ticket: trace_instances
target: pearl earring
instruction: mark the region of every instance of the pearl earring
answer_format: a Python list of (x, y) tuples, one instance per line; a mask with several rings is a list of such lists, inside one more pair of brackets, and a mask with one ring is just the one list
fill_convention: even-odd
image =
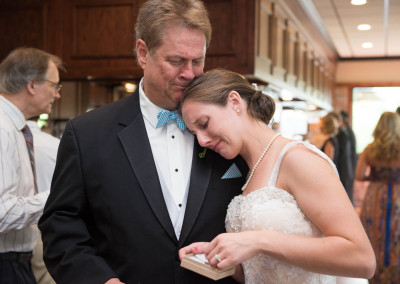
[(236, 109), (237, 113), (239, 113), (241, 111), (238, 109)]

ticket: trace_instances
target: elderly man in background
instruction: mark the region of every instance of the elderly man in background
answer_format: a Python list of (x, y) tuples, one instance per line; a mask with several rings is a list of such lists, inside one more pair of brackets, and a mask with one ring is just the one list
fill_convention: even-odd
[(11, 52), (0, 64), (0, 205), (0, 284), (36, 283), (31, 266), (32, 251), (39, 237), (39, 232), (36, 225), (43, 211), (44, 205), (49, 194), (49, 188), (39, 188), (36, 182), (33, 137), (26, 120), (44, 113), (50, 113), (54, 101), (60, 98), (59, 69), (63, 66), (60, 58), (41, 50), (33, 48), (18, 48)]

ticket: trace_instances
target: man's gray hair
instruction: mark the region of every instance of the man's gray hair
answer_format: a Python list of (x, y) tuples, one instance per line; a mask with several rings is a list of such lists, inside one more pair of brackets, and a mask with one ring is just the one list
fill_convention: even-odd
[(42, 82), (46, 80), (47, 71), (49, 66), (49, 62), (51, 61), (60, 69), (64, 70), (61, 59), (54, 55), (39, 49), (26, 47), (21, 47), (12, 51), (0, 64), (0, 93), (15, 94), (21, 91), (29, 82), (33, 81)]

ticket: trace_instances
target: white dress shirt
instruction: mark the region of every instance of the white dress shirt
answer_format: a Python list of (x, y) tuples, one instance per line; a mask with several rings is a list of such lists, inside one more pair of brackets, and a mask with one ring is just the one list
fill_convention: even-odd
[(144, 119), (146, 129), (150, 143), (159, 178), (164, 198), (178, 240), (179, 239), (185, 211), (188, 191), (189, 187), (193, 153), (194, 137), (188, 130), (182, 131), (173, 119), (162, 127), (156, 128), (158, 120), (157, 115), (162, 109), (151, 102), (146, 96), (143, 90), (143, 78), (139, 85), (140, 106)]
[(41, 131), (37, 123), (37, 122), (29, 120), (26, 122), (32, 133), (33, 137), (34, 152), (35, 160), (36, 181), (39, 193), (50, 189), (51, 181), (55, 166), (58, 148), (60, 141), (59, 139), (45, 132)]
[(25, 126), (26, 122), (24, 117), (17, 107), (0, 95), (0, 252), (5, 252), (14, 251), (21, 252), (32, 251), (36, 243), (39, 236), (39, 231), (35, 225), (42, 214), (45, 203), (49, 194), (49, 190), (34, 195), (34, 180), (27, 147), (25, 139), (21, 130)]

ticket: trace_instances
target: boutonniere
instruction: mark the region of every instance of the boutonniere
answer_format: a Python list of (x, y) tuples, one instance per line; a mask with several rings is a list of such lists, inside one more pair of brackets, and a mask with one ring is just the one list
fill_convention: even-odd
[(207, 148), (203, 148), (203, 151), (199, 153), (199, 158), (204, 158), (206, 154)]

